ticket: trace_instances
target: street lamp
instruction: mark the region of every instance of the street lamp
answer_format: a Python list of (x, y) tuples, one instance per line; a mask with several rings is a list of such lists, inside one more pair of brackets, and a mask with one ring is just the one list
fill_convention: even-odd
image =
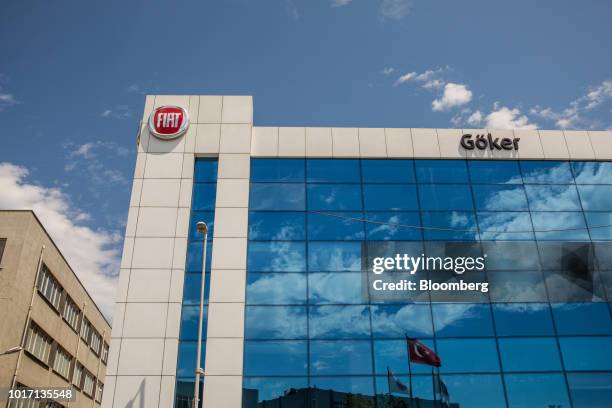
[(1, 353), (0, 354), (1, 355), (6, 355), (14, 353), (19, 352), (23, 349), (22, 348), (21, 346), (15, 346)]
[(199, 316), (198, 335), (196, 359), (195, 379), (194, 392), (193, 408), (198, 408), (199, 404), (199, 389), (200, 375), (204, 375), (204, 370), (200, 367), (203, 318), (204, 297), (205, 289), (206, 256), (207, 250), (208, 227), (205, 222), (200, 221), (196, 223), (196, 228), (199, 233), (203, 234), (204, 238), (203, 243), (203, 249), (202, 270), (201, 285), (199, 309)]

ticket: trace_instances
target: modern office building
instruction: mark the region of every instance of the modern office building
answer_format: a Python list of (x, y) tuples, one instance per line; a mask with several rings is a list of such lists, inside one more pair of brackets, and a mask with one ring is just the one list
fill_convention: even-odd
[(58, 402), (39, 403), (45, 407), (99, 407), (102, 400), (108, 355), (111, 327), (34, 213), (30, 211), (2, 211), (0, 213), (0, 387), (3, 391), (0, 406), (19, 407), (38, 407), (39, 402), (31, 400), (6, 400), (6, 389), (13, 387), (20, 389), (71, 389), (75, 396), (69, 401), (65, 398)]
[[(126, 232), (103, 407), (190, 407), (193, 401), (203, 238), (194, 225), (200, 220), (209, 223), (206, 277), (202, 402), (205, 408), (322, 407), (404, 407), (409, 398), (422, 407), (444, 406), (437, 377), (444, 384), (451, 407), (609, 407), (612, 400), (612, 226), (612, 131), (561, 131), (462, 129), (254, 127), (251, 96), (148, 96), (138, 139), (138, 152)], [(414, 274), (393, 270), (378, 275), (370, 268), (376, 256), (404, 255), (416, 257), (450, 257), (456, 269), (424, 268)], [(440, 357), (440, 369), (408, 362), (406, 336), (419, 339)], [(388, 283), (399, 278), (428, 280), (429, 286), (417, 290), (382, 294), (373, 289), (378, 278)], [(404, 385), (412, 385), (412, 398), (393, 392), (387, 370), (391, 370)], [(462, 282), (488, 286), (486, 290), (433, 290)], [(465, 258), (486, 259), (484, 267), (476, 270)], [(459, 260), (473, 269), (459, 272)]]

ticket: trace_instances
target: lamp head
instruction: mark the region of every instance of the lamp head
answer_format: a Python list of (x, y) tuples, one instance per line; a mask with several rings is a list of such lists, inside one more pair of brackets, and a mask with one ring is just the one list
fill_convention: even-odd
[(208, 228), (206, 223), (201, 221), (199, 222), (197, 222), (196, 227), (198, 232), (199, 232), (202, 234), (207, 234), (208, 232)]

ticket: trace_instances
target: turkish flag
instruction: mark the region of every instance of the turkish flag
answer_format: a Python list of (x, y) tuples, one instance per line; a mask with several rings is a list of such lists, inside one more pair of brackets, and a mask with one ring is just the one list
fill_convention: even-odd
[(435, 352), (418, 340), (409, 338), (407, 339), (410, 361), (419, 364), (424, 364), (437, 367), (441, 367), (441, 359), (435, 353)]

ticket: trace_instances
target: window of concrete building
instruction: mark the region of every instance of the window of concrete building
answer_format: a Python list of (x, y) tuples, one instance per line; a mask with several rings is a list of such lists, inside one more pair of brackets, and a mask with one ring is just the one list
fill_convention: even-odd
[(79, 363), (77, 363), (74, 370), (72, 382), (78, 389), (81, 389), (82, 385), (83, 373), (83, 366)]
[(104, 364), (106, 364), (108, 360), (109, 346), (106, 342), (104, 342), (102, 348), (102, 355), (101, 359)]
[(86, 344), (90, 344), (91, 338), (92, 329), (91, 324), (88, 319), (84, 318), (83, 319), (81, 326), (80, 335), (83, 340)]
[(96, 355), (100, 355), (101, 347), (101, 336), (92, 327), (91, 332), (92, 332), (91, 337), (91, 342), (90, 346), (92, 350)]
[(53, 364), (53, 368), (58, 374), (67, 379), (69, 378), (70, 365), (72, 361), (72, 357), (69, 353), (62, 349), (63, 348), (57, 347), (56, 351)]
[(53, 276), (49, 270), (46, 265), (43, 264), (41, 270), (38, 285), (38, 290), (53, 307), (57, 310), (59, 310), (60, 302), (61, 298), (62, 288), (57, 281)]
[(97, 382), (96, 387), (95, 400), (100, 403), (102, 400), (103, 390), (104, 386), (101, 382)]
[(2, 262), (4, 251), (6, 244), (7, 239), (0, 239), (0, 266), (2, 266)]
[(83, 392), (87, 395), (91, 397), (95, 396), (94, 395), (94, 389), (95, 379), (93, 375), (87, 371), (85, 371), (84, 377)]
[(70, 297), (67, 297), (65, 302), (63, 311), (62, 315), (64, 319), (68, 324), (68, 325), (76, 331), (78, 330), (78, 319), (80, 312), (78, 307)]
[(31, 324), (28, 330), (28, 334), (25, 349), (31, 354), (43, 363), (48, 364), (51, 348), (53, 342), (51, 338), (39, 327), (34, 323)]

